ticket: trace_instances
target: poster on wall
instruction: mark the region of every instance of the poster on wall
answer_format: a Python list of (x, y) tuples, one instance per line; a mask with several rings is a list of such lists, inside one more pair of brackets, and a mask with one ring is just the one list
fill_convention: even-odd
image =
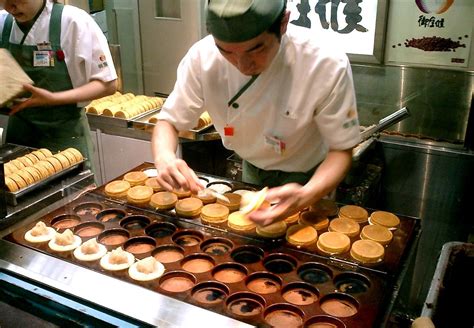
[(309, 29), (315, 33), (318, 37), (339, 47), (351, 57), (360, 61), (375, 62), (380, 62), (382, 58), (383, 36), (385, 23), (386, 5), (384, 0), (287, 0), (287, 9), (291, 12), (289, 23)]
[(456, 67), (467, 67), (469, 58), (473, 28), (474, 6), (474, 0), (399, 0), (391, 2), (389, 13), (389, 22), (386, 49), (386, 58), (388, 62), (423, 64)]

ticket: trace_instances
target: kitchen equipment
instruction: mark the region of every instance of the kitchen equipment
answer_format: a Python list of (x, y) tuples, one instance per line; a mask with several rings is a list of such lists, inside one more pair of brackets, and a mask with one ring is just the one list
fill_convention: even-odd
[(411, 115), (407, 107), (404, 107), (399, 110), (383, 118), (376, 124), (374, 124), (368, 127), (361, 132), (361, 143), (368, 139), (374, 136), (379, 132), (397, 123)]

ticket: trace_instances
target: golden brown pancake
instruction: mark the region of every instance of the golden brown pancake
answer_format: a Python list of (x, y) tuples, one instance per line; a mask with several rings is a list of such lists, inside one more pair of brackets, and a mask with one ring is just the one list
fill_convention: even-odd
[(256, 226), (254, 222), (248, 219), (248, 217), (239, 211), (235, 211), (228, 216), (228, 227), (234, 230), (241, 231), (249, 231), (254, 230)]
[(360, 226), (359, 225), (355, 220), (346, 218), (337, 218), (332, 220), (331, 220), (329, 224), (328, 231), (334, 231), (343, 233), (350, 237), (354, 237), (358, 235), (359, 235), (360, 230)]
[(145, 182), (145, 186), (148, 186), (153, 188), (154, 192), (156, 192), (165, 191), (165, 190), (158, 182), (156, 177), (149, 177)]
[(352, 245), (350, 253), (353, 258), (358, 261), (362, 263), (376, 263), (382, 260), (384, 256), (385, 251), (383, 246), (376, 242), (371, 240), (357, 240)]
[(173, 209), (178, 200), (178, 199), (177, 195), (171, 192), (165, 191), (164, 192), (160, 192), (153, 194), (150, 200), (150, 205), (155, 208), (159, 210), (166, 210)]
[(238, 194), (234, 193), (224, 193), (224, 196), (228, 198), (229, 200), (229, 202), (227, 202), (221, 199), (217, 199), (217, 203), (221, 204), (228, 207), (231, 212), (239, 209), (242, 196)]
[(287, 230), (287, 225), (286, 223), (283, 219), (282, 221), (278, 221), (265, 226), (256, 225), (256, 233), (261, 236), (265, 238), (277, 238), (285, 235)]
[(197, 198), (192, 197), (188, 197), (188, 198), (181, 199), (176, 203), (175, 208), (177, 214), (184, 217), (195, 217), (199, 215), (203, 206), (203, 204), (201, 200)]
[(363, 208), (359, 206), (353, 205), (346, 205), (342, 207), (341, 207), (339, 211), (339, 217), (352, 219), (359, 223), (363, 223), (367, 221), (368, 219), (368, 212)]
[(344, 253), (349, 249), (350, 245), (350, 240), (348, 236), (342, 233), (338, 232), (326, 232), (321, 234), (318, 240), (317, 245), (319, 251), (326, 255), (331, 255)]
[(379, 243), (384, 246), (390, 243), (393, 238), (393, 235), (391, 231), (387, 228), (380, 225), (368, 225), (364, 227), (363, 227), (360, 235), (361, 239), (365, 239), (372, 240)]
[(229, 208), (221, 204), (214, 203), (212, 204), (208, 204), (203, 207), (201, 211), (201, 220), (206, 223), (215, 223), (213, 224), (222, 223), (226, 221), (227, 221), (229, 213)]
[(127, 202), (132, 204), (139, 205), (148, 205), (150, 201), (153, 194), (153, 188), (146, 186), (137, 185), (130, 188), (127, 192)]
[(133, 172), (129, 172), (124, 175), (123, 180), (124, 180), (130, 183), (131, 186), (144, 185), (145, 181), (149, 178), (148, 177), (144, 172), (140, 171), (131, 171)]
[(116, 198), (123, 198), (127, 196), (127, 193), (131, 186), (129, 182), (122, 180), (117, 180), (110, 182), (106, 185), (104, 190), (107, 195)]
[(296, 246), (307, 246), (317, 242), (318, 236), (317, 232), (315, 228), (311, 226), (301, 225), (297, 224), (289, 227), (286, 234), (286, 238), (289, 243)]
[(371, 214), (370, 221), (371, 224), (377, 224), (386, 227), (390, 229), (395, 229), (399, 226), (400, 222), (400, 219), (394, 214), (390, 212), (382, 211), (376, 211)]

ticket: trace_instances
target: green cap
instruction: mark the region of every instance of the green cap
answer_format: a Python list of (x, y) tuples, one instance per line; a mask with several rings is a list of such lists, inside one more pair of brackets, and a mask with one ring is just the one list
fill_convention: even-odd
[(241, 42), (249, 40), (257, 36), (267, 30), (276, 20), (282, 11), (286, 0), (210, 0), (208, 5), (206, 22), (208, 31), (217, 39), (226, 42)]

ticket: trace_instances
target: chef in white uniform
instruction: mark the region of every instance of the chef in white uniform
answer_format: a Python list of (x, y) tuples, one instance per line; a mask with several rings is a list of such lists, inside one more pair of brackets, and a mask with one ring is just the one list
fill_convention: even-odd
[(272, 187), (267, 194), (267, 200), (277, 205), (251, 213), (250, 218), (261, 225), (282, 219), (312, 204), (335, 189), (350, 168), (353, 148), (359, 141), (359, 126), (351, 68), (347, 56), (325, 44), (307, 29), (288, 24), (289, 16), (284, 0), (210, 0), (207, 13), (207, 27), (210, 34), (192, 46), (180, 63), (174, 90), (164, 104), (154, 131), (152, 142), (155, 164), (159, 172), (158, 181), (168, 189), (183, 187), (195, 192), (202, 187), (192, 169), (175, 155), (178, 131), (192, 128), (203, 111), (208, 111), (225, 147), (235, 151), (244, 161), (243, 182)]
[(115, 93), (117, 76), (105, 36), (91, 16), (77, 7), (59, 4), (52, 0), (0, 0), (0, 6), (6, 10), (0, 13), (0, 47), (8, 49), (34, 82), (34, 86), (24, 85), (25, 90), (29, 95), (26, 100), (11, 107), (6, 140), (12, 143), (38, 148), (44, 147), (56, 152), (71, 147), (79, 149), (86, 158), (92, 159), (93, 151), (89, 127), (83, 106), (90, 100)]

